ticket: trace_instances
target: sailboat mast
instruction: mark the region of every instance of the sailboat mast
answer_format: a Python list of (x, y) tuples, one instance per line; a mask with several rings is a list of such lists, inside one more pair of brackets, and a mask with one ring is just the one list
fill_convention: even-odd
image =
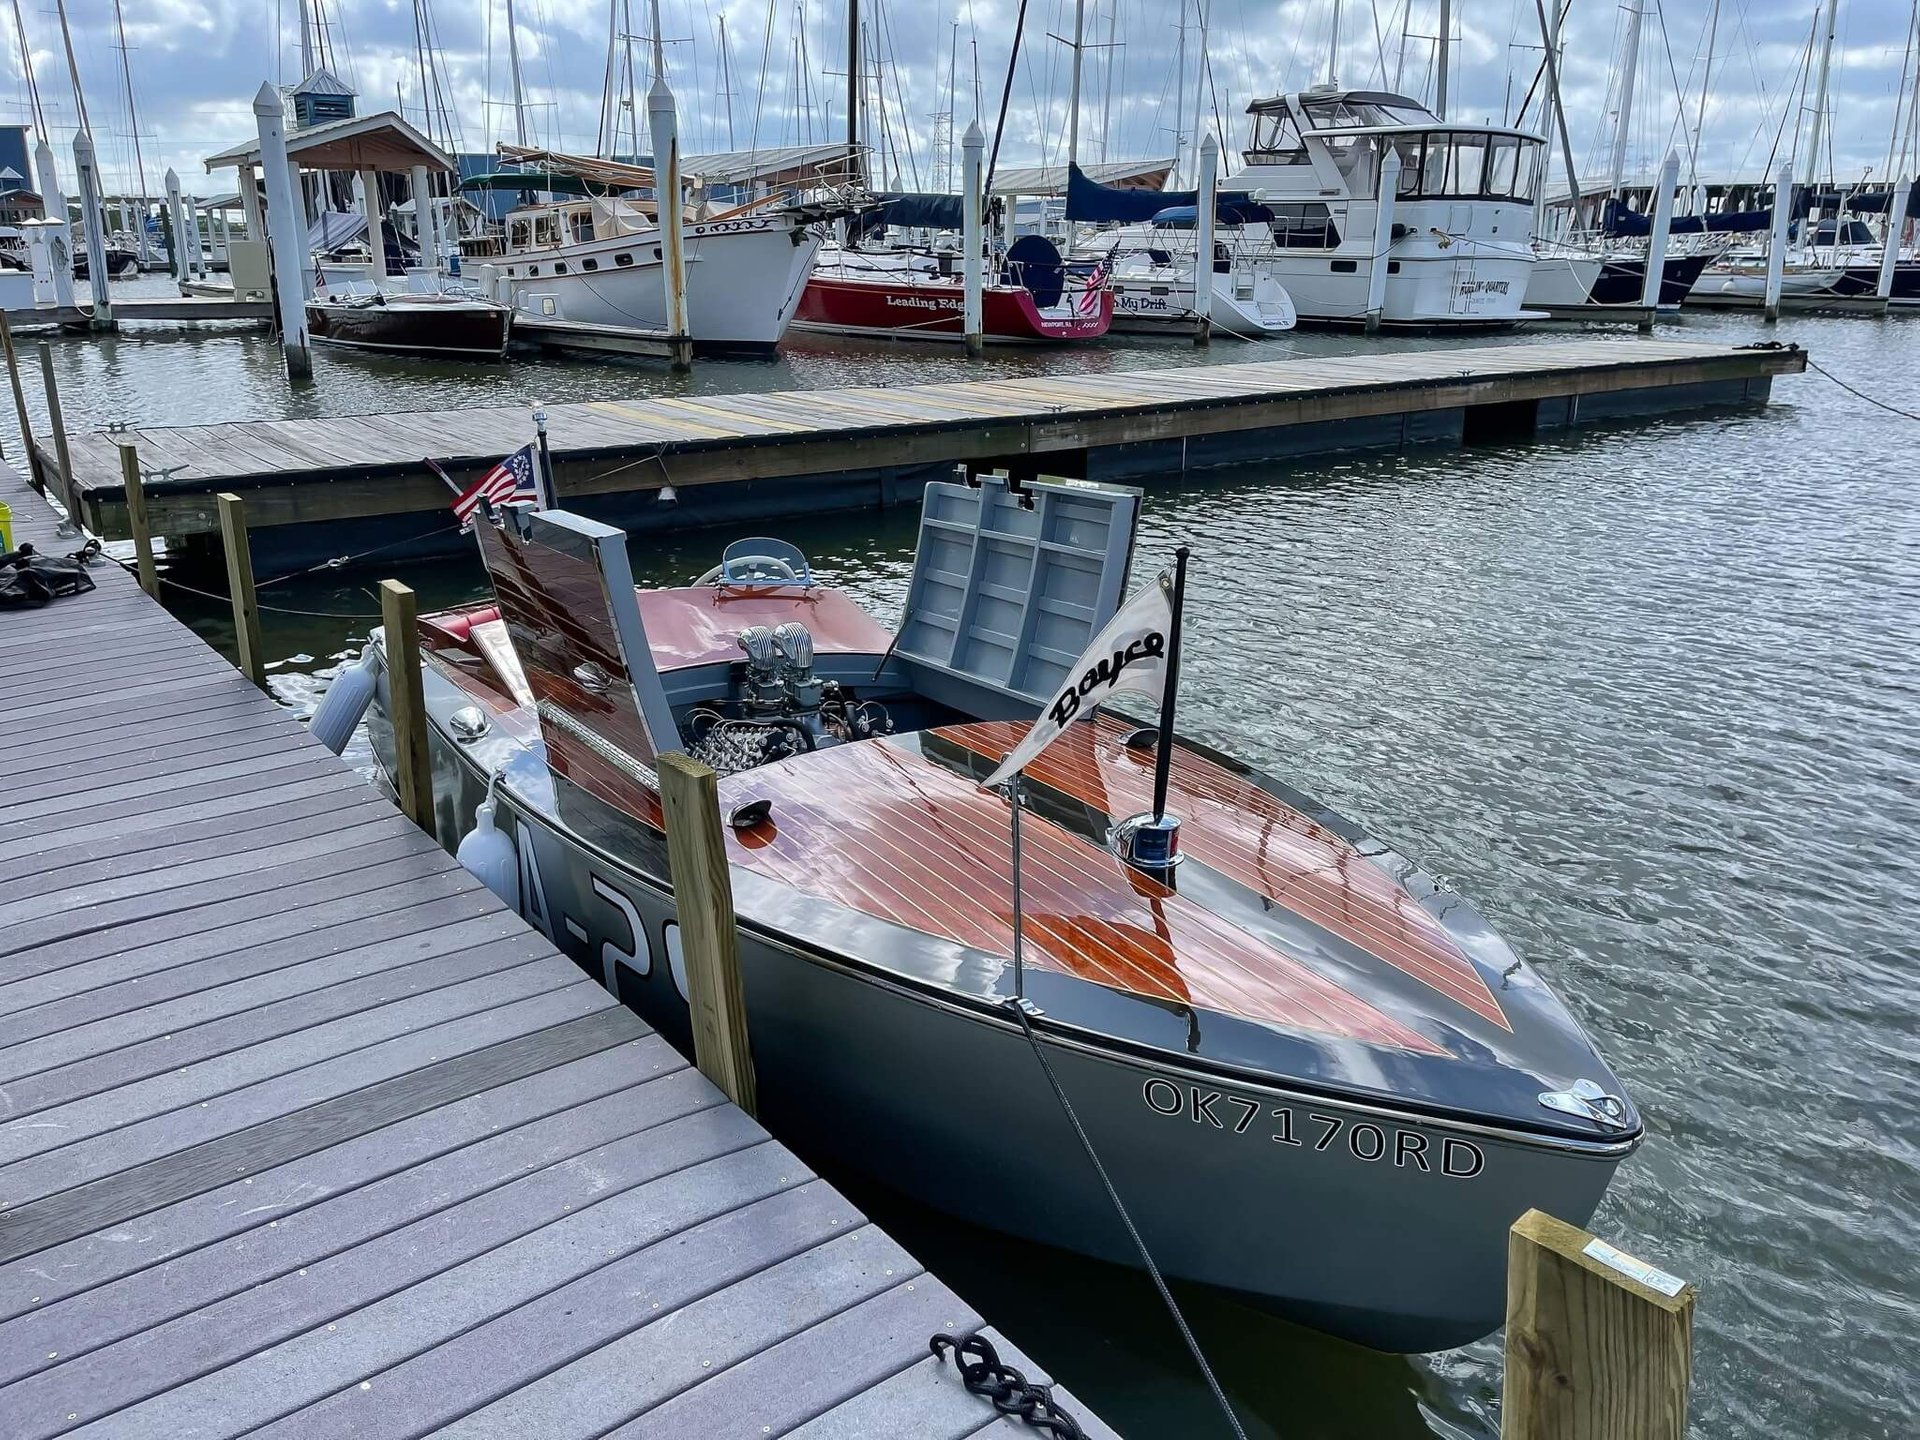
[(1620, 99), (1616, 111), (1610, 163), (1609, 194), (1617, 197), (1623, 181), (1630, 129), (1643, 17), (1644, 12), (1640, 0), (1629, 0), (1622, 66)]
[(1182, 0), (1177, 43), (1175, 68), (1177, 87), (1174, 110), (1175, 140), (1172, 177), (1176, 180), (1183, 172), (1182, 167), (1185, 137), (1184, 131), (1186, 87), (1186, 46), (1187, 32), (1185, 0)]
[[(732, 102), (733, 96), (730, 66), (730, 49), (727, 35), (725, 14), (723, 10), (718, 16), (719, 45), (722, 83), (722, 94), (724, 98), (729, 150), (735, 149), (736, 145)], [(804, 29), (802, 35), (804, 41)]]
[(145, 224), (146, 214), (147, 188), (130, 67), (130, 61), (124, 28), (121, 0), (114, 0), (114, 16), (122, 59), (122, 67), (132, 145), (136, 164), (136, 175), (141, 203), (140, 220), (135, 233), (137, 252), (142, 262), (148, 258), (148, 241)]
[(73, 47), (64, 0), (56, 0), (56, 12), (61, 31), (70, 79), (81, 129), (90, 134), (91, 129)]
[[(1341, 6), (1339, 0), (1333, 0), (1332, 9), (1326, 83), (1329, 87), (1337, 86), (1337, 68), (1340, 39)], [(1201, 66), (1204, 74), (1204, 59)]]
[(1192, 137), (1196, 182), (1198, 178), (1200, 145), (1202, 141), (1203, 119), (1206, 113), (1206, 91), (1208, 75), (1209, 49), (1210, 0), (1197, 0), (1198, 26), (1198, 61), (1195, 79)]
[(1108, 9), (1105, 47), (1103, 52), (1102, 101), (1102, 114), (1100, 144), (1100, 161), (1105, 162), (1108, 158), (1116, 49), (1117, 0), (1113, 0)]
[(514, 104), (516, 140), (519, 146), (525, 148), (529, 144), (525, 112), (525, 95), (517, 39), (517, 30), (514, 0), (506, 0), (506, 21), (511, 81)]
[(1450, 0), (1440, 0), (1437, 48), (1437, 69), (1435, 115), (1444, 121), (1448, 116), (1452, 15)]
[(847, 140), (849, 176), (854, 185), (864, 184), (865, 169), (860, 149), (861, 62), (860, 58), (862, 29), (860, 21), (858, 0), (848, 0), (847, 61)]
[(299, 0), (298, 12), (302, 68), (302, 80), (313, 74), (315, 67), (315, 62), (310, 9), (310, 0)]
[(1818, 71), (1818, 84), (1812, 122), (1811, 142), (1807, 158), (1802, 167), (1802, 184), (1810, 186), (1813, 182), (1820, 162), (1828, 103), (1832, 52), (1837, 26), (1837, 0), (1827, 0), (1826, 13)]
[(1697, 110), (1693, 144), (1690, 155), (1689, 190), (1691, 199), (1699, 190), (1699, 153), (1703, 143), (1705, 114), (1710, 85), (1711, 71), (1717, 43), (1717, 27), (1721, 0), (1712, 0), (1700, 96)]
[(1085, 0), (1075, 0), (1073, 37), (1071, 47), (1069, 102), (1069, 128), (1067, 157), (1069, 164), (1077, 164), (1079, 156), (1078, 150), (1085, 8)]

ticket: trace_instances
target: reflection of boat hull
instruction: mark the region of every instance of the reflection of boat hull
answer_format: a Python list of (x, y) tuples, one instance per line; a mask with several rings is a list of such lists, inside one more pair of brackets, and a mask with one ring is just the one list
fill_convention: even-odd
[[(1378, 1349), (1408, 1351), (1448, 1348), (1483, 1336), (1502, 1319), (1507, 1226), (1529, 1204), (1584, 1224), (1634, 1141), (1566, 1145), (1220, 1073), (1047, 1034), (1041, 1043), (1161, 1268), (1169, 1277), (1218, 1289), (1254, 1306)], [(827, 1156), (943, 1213), (1081, 1255), (1128, 1266), (1137, 1260), (1094, 1176), (1076, 1157), (1074, 1141), (1019, 1030), (1000, 1012), (829, 957), (753, 921), (743, 889), (740, 955), (762, 1120), (806, 1156)], [(501, 787), (502, 826), (519, 853), (523, 912), (591, 975), (686, 1052), (692, 1044), (672, 895), (657, 879), (576, 838)], [(472, 815), (505, 740), (456, 745), (447, 739), (447, 716), (475, 699), (426, 667), (435, 780), (443, 817)], [(391, 733), (378, 709), (371, 724), (376, 750), (391, 769)]]
[[(949, 341), (964, 340), (964, 300), (961, 282), (916, 276), (900, 270), (842, 276), (816, 272), (808, 281), (794, 321), (794, 328), (816, 332)], [(1072, 287), (1059, 305), (1043, 312), (1024, 286), (990, 285), (983, 287), (983, 331), (987, 343), (1063, 343), (1096, 338), (1107, 333), (1114, 315), (1114, 297), (1103, 289), (1096, 304), (1081, 314)]]
[(505, 307), (488, 301), (397, 296), (309, 301), (306, 307), (309, 331), (315, 341), (351, 348), (420, 356), (496, 360), (505, 355), (513, 313)]

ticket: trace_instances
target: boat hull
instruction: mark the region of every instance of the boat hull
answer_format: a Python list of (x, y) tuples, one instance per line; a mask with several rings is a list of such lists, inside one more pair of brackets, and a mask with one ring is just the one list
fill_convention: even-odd
[[(687, 324), (697, 351), (771, 351), (783, 337), (793, 319), (820, 241), (817, 232), (772, 215), (690, 225), (685, 230)], [(666, 325), (665, 289), (656, 232), (649, 232), (572, 244), (546, 252), (515, 254), (497, 262), (494, 294), (520, 310), (590, 325), (662, 330)]]
[[(1193, 335), (1200, 327), (1191, 269), (1171, 265), (1140, 273), (1117, 270), (1111, 283), (1114, 296), (1113, 333)], [(1211, 333), (1232, 338), (1262, 338), (1292, 330), (1298, 320), (1286, 289), (1264, 271), (1255, 275), (1214, 274), (1209, 317)]]
[(309, 331), (315, 341), (350, 348), (430, 357), (498, 359), (504, 355), (510, 334), (512, 315), (505, 307), (488, 304), (462, 304), (410, 306), (404, 303), (343, 305), (309, 302), (306, 308)]
[[(1373, 1348), (1405, 1352), (1449, 1348), (1485, 1335), (1502, 1321), (1507, 1228), (1533, 1205), (1578, 1224), (1589, 1218), (1631, 1142), (1587, 1144), (1514, 1134), (1140, 1054), (1106, 1038), (1044, 1029), (1039, 1042), (1161, 1269), (1171, 1278), (1227, 1292), (1261, 1309)], [(1138, 1260), (1018, 1024), (1005, 1010), (821, 953), (747, 920), (741, 925), (741, 965), (762, 1119), (806, 1157), (832, 1159), (945, 1215), (1101, 1261), (1132, 1265)], [(581, 966), (683, 1050), (692, 1046), (674, 903), (666, 884), (639, 866), (588, 846), (502, 787), (500, 826), (516, 847), (522, 913)], [(452, 745), (436, 724), (432, 745), (444, 843), (485, 792), (486, 747)], [(463, 704), (463, 696), (428, 673), (430, 711)], [(377, 710), (370, 728), (384, 764), (391, 757), (391, 734)], [(1046, 1010), (1049, 975), (1031, 973), (1030, 992)]]
[[(960, 283), (917, 280), (906, 272), (887, 271), (858, 278), (841, 278), (815, 273), (808, 281), (794, 322), (795, 328), (815, 332), (946, 341), (964, 340), (964, 297)], [(1113, 297), (1104, 290), (1087, 313), (1082, 314), (1069, 298), (1053, 310), (1041, 311), (1024, 287), (990, 286), (983, 288), (983, 335), (988, 344), (1027, 344), (1069, 343), (1105, 335), (1113, 320)]]

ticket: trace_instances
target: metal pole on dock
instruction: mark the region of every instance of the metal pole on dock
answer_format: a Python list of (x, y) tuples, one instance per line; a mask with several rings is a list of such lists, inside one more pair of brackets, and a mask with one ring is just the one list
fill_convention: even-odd
[(434, 238), (435, 222), (427, 168), (423, 165), (413, 165), (410, 171), (410, 180), (420, 266), (430, 270), (437, 270), (439, 263), (439, 248)]
[(386, 261), (386, 234), (378, 172), (372, 169), (362, 169), (358, 176), (362, 192), (362, 202), (373, 266), (372, 281), (380, 289), (387, 278)]
[(1677, 150), (1670, 150), (1661, 168), (1654, 198), (1648, 251), (1640, 305), (1647, 311), (1638, 325), (1643, 330), (1651, 330), (1660, 298), (1679, 173), (1680, 160)]
[(395, 785), (401, 810), (429, 835), (435, 833), (430, 761), (418, 639), (416, 595), (410, 588), (392, 579), (381, 582), (380, 593), (389, 693), (389, 713), (393, 728), (395, 748)]
[(1370, 264), (1365, 328), (1368, 334), (1378, 333), (1383, 315), (1386, 288), (1392, 262), (1389, 257), (1394, 240), (1394, 215), (1402, 167), (1397, 149), (1389, 146), (1380, 167), (1375, 226)]
[(35, 148), (35, 167), (39, 177), (44, 209), (47, 219), (59, 222), (59, 253), (54, 257), (51, 276), (57, 305), (62, 308), (75, 307), (75, 298), (71, 259), (71, 245), (66, 198), (60, 186), (54, 152), (46, 139), (42, 138)]
[(180, 181), (176, 171), (170, 167), (165, 176), (168, 211), (173, 244), (172, 256), (174, 276), (177, 282), (186, 283), (192, 276), (187, 250), (188, 238)]
[(983, 182), (985, 138), (976, 119), (965, 133), (962, 144), (963, 154), (962, 198), (963, 202), (963, 324), (967, 354), (976, 358), (984, 354), (983, 289)]
[(1210, 129), (1200, 145), (1196, 207), (1194, 274), (1194, 302), (1197, 323), (1194, 338), (1195, 346), (1202, 347), (1210, 345), (1214, 273), (1214, 244), (1219, 156), (1219, 144)]
[(243, 165), (238, 168), (239, 195), (247, 237), (251, 241), (265, 241), (266, 229), (260, 201), (259, 182), (255, 166)]
[(1883, 235), (1883, 251), (1875, 293), (1877, 298), (1885, 300), (1890, 297), (1902, 239), (1906, 227), (1907, 211), (1912, 188), (1911, 176), (1902, 175), (1894, 190)]
[(678, 751), (658, 756), (657, 766), (676, 910), (681, 936), (696, 1063), (703, 1074), (749, 1115), (756, 1113), (757, 1097), (739, 964), (737, 927), (714, 770)]
[(132, 442), (120, 441), (118, 445), (131, 535), (135, 550), (139, 583), (149, 596), (159, 599), (159, 590), (151, 537), (146, 513), (144, 489), (137, 447)]
[(76, 133), (74, 147), (84, 238), (89, 266), (89, 283), (93, 311), (88, 327), (96, 332), (114, 329), (109, 293), (109, 276), (107, 270), (103, 196), (94, 144), (89, 133), (83, 129)]
[(286, 151), (284, 107), (278, 90), (264, 82), (253, 103), (258, 130), (261, 164), (267, 188), (268, 237), (273, 255), (275, 284), (286, 369), (290, 378), (311, 378), (312, 362), (305, 316), (305, 268), (303, 211), (296, 197), (293, 170)]
[(1770, 324), (1779, 319), (1785, 256), (1794, 203), (1794, 190), (1790, 161), (1781, 161), (1776, 171), (1773, 202), (1772, 225), (1767, 258), (1764, 306), (1764, 320)]
[(230, 597), (235, 626), (239, 669), (258, 689), (266, 690), (263, 649), (244, 503), (236, 493), (223, 492), (216, 497)]
[(73, 487), (71, 458), (63, 420), (50, 343), (43, 340), (38, 345), (50, 424), (54, 440), (59, 473), (60, 499), (67, 511), (69, 521), (77, 526), (81, 523)]
[(1691, 1321), (1696, 1292), (1693, 1286), (1622, 1253), (1580, 1229), (1531, 1209), (1510, 1227), (1501, 1440), (1607, 1440), (1626, 1435), (1638, 1440), (1682, 1440), (1686, 1427), (1691, 1365)]
[(691, 367), (691, 340), (687, 305), (681, 183), (681, 164), (675, 98), (666, 78), (658, 0), (653, 0), (652, 11), (654, 77), (646, 100), (653, 159), (656, 220), (661, 238), (666, 325), (674, 370), (685, 370)]
[(4, 313), (0, 311), (0, 345), (3, 349), (19, 427), (26, 456), (27, 474), (30, 483), (43, 494), (46, 488), (34, 442), (30, 417), (26, 404), (11, 327)]

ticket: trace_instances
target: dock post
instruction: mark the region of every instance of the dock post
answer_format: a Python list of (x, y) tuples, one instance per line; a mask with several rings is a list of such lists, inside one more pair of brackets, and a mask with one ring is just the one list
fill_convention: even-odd
[(377, 289), (384, 289), (387, 278), (385, 227), (379, 177), (377, 170), (367, 168), (360, 171), (358, 177), (362, 194), (362, 205), (367, 224), (370, 250), (373, 260), (372, 281)]
[(251, 241), (265, 241), (266, 232), (258, 178), (255, 166), (243, 165), (238, 168), (239, 195), (246, 238)]
[(432, 202), (428, 169), (423, 165), (413, 165), (410, 171), (411, 198), (413, 202), (419, 267), (437, 272), (440, 262), (440, 251), (435, 237), (436, 219)]
[(69, 522), (78, 527), (82, 523), (73, 486), (71, 459), (54, 371), (51, 345), (44, 340), (38, 343), (44, 387), (57, 459), (60, 500), (67, 512)]
[(654, 160), (654, 187), (656, 219), (662, 243), (662, 267), (665, 290), (665, 319), (673, 369), (683, 371), (691, 368), (691, 340), (687, 305), (679, 143), (675, 98), (666, 80), (659, 27), (654, 25), (654, 75), (647, 101), (650, 134)]
[(1378, 332), (1383, 314), (1386, 288), (1392, 262), (1389, 257), (1394, 240), (1394, 215), (1402, 166), (1397, 150), (1389, 146), (1381, 164), (1377, 197), (1375, 227), (1370, 264), (1365, 329), (1370, 335)]
[(191, 279), (191, 270), (186, 247), (188, 243), (188, 228), (185, 221), (183, 201), (179, 177), (174, 169), (169, 168), (165, 177), (169, 221), (172, 240), (174, 278), (181, 284)]
[(1767, 259), (1764, 306), (1764, 320), (1769, 323), (1777, 322), (1780, 314), (1785, 256), (1794, 203), (1794, 192), (1790, 162), (1782, 161), (1776, 172), (1773, 201), (1772, 226)]
[(741, 1109), (756, 1114), (757, 1100), (738, 957), (738, 936), (714, 770), (678, 751), (659, 756), (657, 764), (677, 916), (681, 934), (696, 1060), (699, 1069)]
[(1901, 243), (1906, 228), (1907, 212), (1912, 186), (1911, 177), (1902, 174), (1891, 197), (1887, 221), (1883, 236), (1883, 251), (1876, 289), (1876, 297), (1884, 301), (1890, 298)]
[(19, 427), (26, 456), (27, 476), (34, 488), (44, 494), (46, 485), (34, 444), (30, 417), (24, 398), (24, 392), (19, 372), (18, 359), (10, 325), (4, 313), (0, 311), (0, 345), (3, 349)]
[(79, 191), (84, 239), (89, 266), (89, 286), (93, 306), (88, 328), (95, 331), (108, 331), (114, 328), (110, 299), (106, 257), (104, 204), (94, 142), (86, 129), (76, 132), (73, 146)]
[(1217, 212), (1217, 182), (1220, 145), (1210, 129), (1200, 147), (1198, 187), (1196, 201), (1194, 280), (1194, 303), (1198, 320), (1194, 338), (1195, 347), (1210, 346), (1214, 269), (1214, 241)]
[(1576, 1227), (1531, 1209), (1511, 1226), (1501, 1438), (1509, 1440), (1684, 1440), (1691, 1370), (1691, 1322), (1695, 1288), (1626, 1255)]
[[(258, 689), (267, 690), (259, 617), (244, 504), (238, 494), (223, 492), (216, 497), (225, 560), (229, 593), (235, 624), (239, 669)], [(124, 447), (123, 457), (132, 448)]]
[(286, 145), (284, 106), (279, 92), (269, 83), (263, 83), (253, 102), (260, 145), (261, 165), (267, 189), (266, 220), (271, 249), (285, 363), (289, 379), (310, 379), (313, 370), (305, 314), (305, 269), (303, 209), (298, 201)]
[(1641, 305), (1646, 312), (1639, 322), (1639, 329), (1651, 332), (1660, 299), (1680, 165), (1677, 149), (1670, 149), (1661, 168), (1653, 201), (1650, 236), (1641, 300)]
[(75, 299), (71, 260), (70, 233), (68, 229), (66, 199), (60, 185), (54, 153), (47, 140), (43, 137), (35, 147), (35, 168), (39, 177), (44, 213), (49, 220), (56, 221), (59, 226), (59, 254), (54, 257), (51, 277), (56, 305), (63, 309), (75, 307)]
[(982, 210), (985, 137), (976, 119), (970, 125), (963, 138), (963, 291), (965, 347), (969, 356), (978, 357), (984, 355), (983, 290), (983, 249), (985, 241)]
[(130, 442), (118, 442), (131, 535), (135, 548), (138, 578), (142, 589), (152, 598), (160, 598), (151, 537), (145, 507), (145, 496), (137, 446)]
[(380, 593), (389, 693), (389, 714), (393, 728), (395, 751), (395, 783), (400, 809), (430, 836), (435, 833), (431, 770), (420, 658), (415, 593), (403, 583), (390, 579), (381, 582)]

